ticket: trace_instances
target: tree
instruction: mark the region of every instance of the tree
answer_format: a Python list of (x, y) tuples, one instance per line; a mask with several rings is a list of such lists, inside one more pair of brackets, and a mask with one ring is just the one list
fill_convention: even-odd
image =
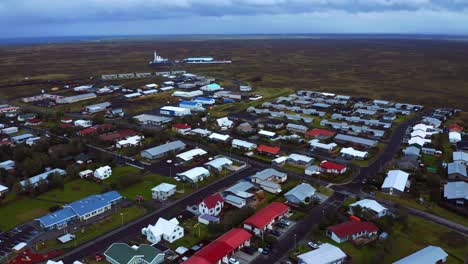
[(48, 176), (48, 180), (53, 188), (59, 188), (63, 190), (64, 188), (64, 178), (61, 174), (57, 173), (53, 173)]
[(12, 190), (13, 192), (17, 194), (21, 194), (23, 191), (23, 186), (18, 182), (17, 182), (13, 185)]
[(78, 178), (80, 170), (79, 166), (75, 164), (72, 164), (66, 167), (66, 169), (67, 175), (72, 178)]
[(431, 174), (427, 176), (427, 182), (429, 187), (435, 187), (439, 188), (440, 186), (440, 181), (441, 179), (439, 175), (435, 174)]

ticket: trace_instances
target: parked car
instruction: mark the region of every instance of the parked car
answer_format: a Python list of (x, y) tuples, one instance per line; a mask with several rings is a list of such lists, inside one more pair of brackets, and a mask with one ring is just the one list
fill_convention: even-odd
[(316, 249), (320, 246), (318, 244), (311, 242), (306, 243), (312, 248), (315, 249)]
[(267, 255), (268, 255), (270, 250), (266, 248), (263, 248), (261, 252), (262, 254)]
[(243, 247), (242, 250), (244, 252), (248, 254), (248, 255), (252, 255), (257, 251), (254, 247), (248, 246), (247, 247)]
[(280, 221), (280, 223), (285, 224), (283, 225), (289, 226), (290, 224), (289, 220), (288, 220), (284, 218), (283, 217)]
[(230, 259), (229, 257), (229, 264), (240, 264), (240, 262), (235, 258), (231, 257)]
[(277, 237), (281, 235), (281, 233), (279, 231), (275, 230), (271, 230), (270, 233), (275, 236), (277, 236)]
[(286, 224), (282, 223), (283, 222), (279, 222), (275, 224), (277, 227), (282, 228), (286, 227)]

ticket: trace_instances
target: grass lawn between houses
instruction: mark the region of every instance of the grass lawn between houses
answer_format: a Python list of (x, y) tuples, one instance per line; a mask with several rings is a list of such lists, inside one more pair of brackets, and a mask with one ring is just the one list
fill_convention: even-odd
[(187, 220), (181, 223), (184, 229), (184, 237), (180, 238), (169, 245), (173, 250), (180, 246), (187, 247), (185, 248), (190, 248), (197, 244), (202, 240), (209, 238), (209, 233), (208, 226), (204, 224), (198, 223), (198, 219), (194, 218), (193, 219)]
[[(388, 250), (380, 262), (385, 264), (391, 263), (409, 255), (429, 245), (439, 246), (446, 251), (449, 255), (446, 263), (463, 263), (464, 256), (468, 250), (468, 243), (465, 241), (464, 245), (454, 247), (446, 244), (442, 237), (451, 231), (450, 229), (415, 216), (408, 216), (408, 223), (409, 227), (406, 231), (399, 226), (395, 226), (394, 231), (389, 234), (389, 239), (393, 239), (387, 249)], [(376, 254), (383, 249), (383, 244), (380, 242), (366, 245), (359, 248), (348, 242), (338, 244), (323, 234), (313, 239), (317, 241), (326, 242), (334, 245), (340, 248), (347, 254), (352, 257), (353, 263), (375, 263)]]
[(61, 249), (66, 248), (75, 247), (80, 244), (86, 242), (121, 226), (123, 219), (123, 224), (127, 223), (145, 214), (145, 209), (138, 207), (129, 207), (120, 209), (110, 216), (102, 221), (94, 223), (88, 226), (86, 226), (74, 233), (77, 237), (75, 239), (69, 242), (64, 244), (60, 243), (57, 239), (45, 241), (41, 244), (35, 246), (37, 250), (44, 250)]
[[(468, 226), (468, 219), (462, 216), (441, 207), (436, 204), (432, 203), (420, 204), (416, 199), (404, 198), (386, 194), (381, 192), (377, 192), (376, 195), (380, 198), (401, 204), (412, 208), (430, 213), (458, 223), (463, 225)], [(424, 199), (427, 200), (429, 199)]]

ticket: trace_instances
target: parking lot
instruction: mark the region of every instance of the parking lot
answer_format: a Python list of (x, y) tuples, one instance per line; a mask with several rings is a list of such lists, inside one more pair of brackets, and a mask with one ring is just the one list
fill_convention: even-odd
[(22, 242), (28, 243), (31, 240), (38, 235), (38, 231), (34, 227), (30, 225), (25, 225), (18, 227), (6, 232), (0, 234), (0, 259), (6, 255), (11, 252), (13, 247)]
[(260, 255), (260, 252), (257, 251), (257, 252), (251, 255), (250, 255), (246, 253), (241, 250), (237, 252), (232, 256), (240, 262), (240, 264), (246, 264), (251, 263), (254, 259)]

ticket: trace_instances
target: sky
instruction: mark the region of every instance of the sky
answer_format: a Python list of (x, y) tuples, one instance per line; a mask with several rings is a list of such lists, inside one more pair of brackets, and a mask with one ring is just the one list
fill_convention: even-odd
[(336, 33), (389, 33), (412, 34), (455, 34), (468, 35), (468, 0), (0, 0), (0, 38), (97, 35), (145, 35), (188, 34), (239, 34)]

